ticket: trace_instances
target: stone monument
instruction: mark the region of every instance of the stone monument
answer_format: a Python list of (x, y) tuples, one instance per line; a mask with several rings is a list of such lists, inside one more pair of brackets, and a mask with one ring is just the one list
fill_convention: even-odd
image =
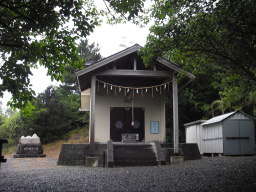
[(15, 153), (14, 158), (18, 158), (33, 157), (44, 157), (47, 155), (43, 154), (43, 150), (40, 139), (36, 134), (31, 135), (33, 136), (28, 136), (26, 137), (22, 136), (19, 141), (19, 145), (18, 143), (16, 154)]

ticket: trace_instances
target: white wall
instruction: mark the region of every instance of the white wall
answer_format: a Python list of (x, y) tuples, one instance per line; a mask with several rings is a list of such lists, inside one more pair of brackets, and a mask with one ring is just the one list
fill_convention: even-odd
[(223, 153), (223, 138), (222, 123), (214, 123), (216, 124), (212, 124), (203, 126), (203, 139), (204, 145), (203, 149), (204, 153)]
[[(158, 95), (153, 98), (149, 96), (136, 96), (134, 100), (134, 107), (139, 107), (144, 108), (145, 114), (145, 142), (152, 141), (157, 141), (164, 142), (166, 133), (165, 118), (165, 106), (164, 97)], [(107, 142), (110, 138), (110, 107), (131, 107), (131, 103), (124, 102), (124, 96), (112, 95), (101, 95), (97, 93), (95, 101), (95, 142)], [(150, 121), (160, 121), (160, 134), (150, 134)]]
[(202, 155), (203, 153), (203, 132), (201, 124), (193, 124), (195, 125), (191, 125), (187, 127), (186, 128), (186, 143), (197, 143), (198, 145), (199, 150)]
[(87, 89), (81, 92), (81, 105), (79, 110), (82, 111), (90, 111), (90, 88)]

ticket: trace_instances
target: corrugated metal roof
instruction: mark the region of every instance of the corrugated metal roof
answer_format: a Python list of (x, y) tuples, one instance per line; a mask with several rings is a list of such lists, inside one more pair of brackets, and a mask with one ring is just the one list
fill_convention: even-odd
[(205, 120), (199, 120), (195, 121), (184, 124), (185, 127), (187, 127), (192, 125), (201, 124), (207, 121)]
[(208, 120), (201, 125), (206, 125), (220, 122), (224, 120), (237, 112), (238, 111), (232, 111), (234, 112), (227, 113), (222, 115), (216, 116)]

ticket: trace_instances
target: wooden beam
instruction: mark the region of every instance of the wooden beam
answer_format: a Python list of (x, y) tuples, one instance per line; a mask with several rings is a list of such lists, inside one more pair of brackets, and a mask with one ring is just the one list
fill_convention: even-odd
[(173, 102), (173, 135), (174, 149), (174, 153), (179, 153), (179, 130), (178, 113), (178, 86), (177, 81), (176, 74), (173, 73), (172, 78), (172, 86)]
[(97, 76), (124, 76), (141, 77), (154, 77), (161, 78), (165, 77), (169, 78), (171, 74), (170, 72), (164, 71), (160, 71), (142, 70), (107, 70), (97, 74)]
[(95, 139), (95, 103), (96, 87), (96, 76), (92, 76), (91, 81), (90, 98), (90, 113), (89, 130), (89, 141), (90, 143), (94, 143)]

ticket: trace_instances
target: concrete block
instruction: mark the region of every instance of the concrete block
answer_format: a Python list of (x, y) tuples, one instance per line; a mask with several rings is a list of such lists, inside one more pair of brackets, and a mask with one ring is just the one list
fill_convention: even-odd
[(90, 167), (99, 167), (99, 161), (98, 157), (93, 157), (87, 156), (85, 162), (85, 166)]
[(170, 159), (170, 164), (178, 164), (184, 162), (184, 157), (182, 156), (171, 156)]

